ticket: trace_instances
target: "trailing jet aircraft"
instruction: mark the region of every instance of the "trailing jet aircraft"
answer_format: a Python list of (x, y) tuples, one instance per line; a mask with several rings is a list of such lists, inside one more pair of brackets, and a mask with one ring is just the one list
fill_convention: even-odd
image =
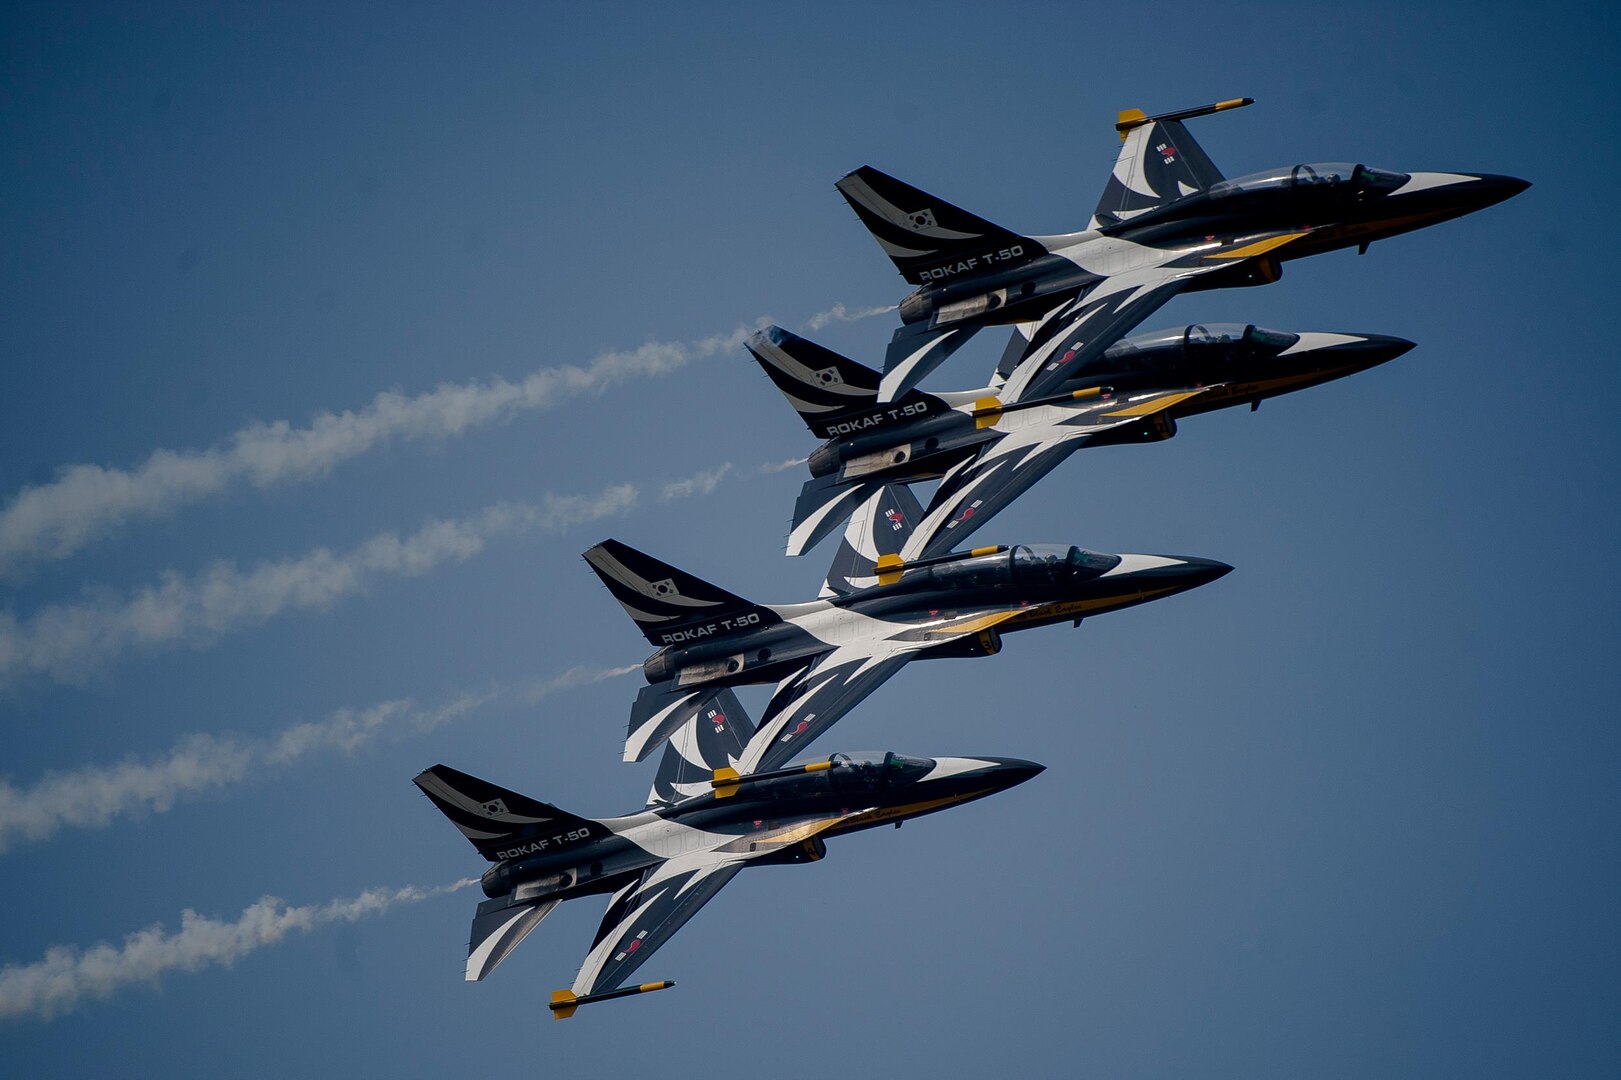
[[(896, 401), (977, 330), (991, 324), (1032, 323), (1030, 352), (1009, 375), (1003, 393), (1008, 401), (1043, 395), (1181, 291), (1264, 284), (1279, 279), (1282, 261), (1351, 246), (1364, 250), (1375, 241), (1463, 215), (1512, 197), (1530, 185), (1522, 179), (1481, 173), (1399, 172), (1350, 163), (1296, 164), (1225, 180), (1181, 121), (1253, 103), (1245, 98), (1148, 117), (1140, 109), (1120, 112), (1116, 128), (1123, 142), (1112, 175), (1085, 231), (1036, 237), (1014, 233), (866, 165), (842, 178), (836, 185), (906, 280), (919, 287), (898, 305), (902, 323), (886, 353), (879, 401)], [(1052, 360), (1062, 341), (1064, 360)]]
[(1392, 336), (1270, 331), (1253, 325), (1210, 324), (1160, 331), (1119, 341), (1082, 364), (1063, 364), (1065, 378), (1046, 394), (1005, 403), (997, 385), (962, 392), (933, 394), (910, 388), (894, 402), (879, 402), (880, 373), (781, 328), (772, 326), (751, 337), (746, 347), (811, 430), (826, 441), (807, 457), (812, 478), (804, 484), (795, 507), (786, 553), (802, 555), (884, 485), (945, 478), (899, 555), (905, 561), (934, 557), (950, 550), (1081, 447), (1164, 440), (1173, 436), (1180, 418), (1247, 403), (1254, 409), (1261, 400), (1340, 378), (1403, 355), (1414, 343)]
[(766, 771), (786, 762), (912, 659), (995, 655), (1003, 633), (1115, 611), (1203, 585), (1231, 571), (1225, 563), (1185, 557), (1100, 554), (1072, 546), (989, 547), (907, 563), (897, 556), (921, 510), (909, 491), (898, 486), (880, 489), (854, 515), (819, 600), (787, 605), (756, 604), (611, 539), (584, 552), (584, 558), (657, 650), (643, 665), (647, 682), (632, 708), (624, 758), (638, 762), (706, 707), (720, 688), (749, 684), (778, 684), (738, 767)]
[[(713, 767), (697, 795), (672, 804), (652, 803), (640, 813), (605, 819), (584, 818), (439, 764), (418, 775), (413, 781), (493, 865), (481, 877), (485, 896), (474, 918), (465, 975), (470, 982), (483, 979), (562, 901), (609, 892), (614, 894), (571, 989), (553, 992), (550, 1008), (555, 1019), (568, 1018), (581, 1005), (668, 988), (673, 982), (657, 981), (620, 988), (633, 972), (745, 866), (814, 862), (824, 857), (827, 838), (907, 820), (1005, 790), (1038, 774), (1044, 766), (1013, 758), (915, 758), (893, 753), (877, 755), (835, 754), (820, 762), (765, 772), (730, 768), (727, 739), (697, 749)], [(720, 729), (730, 734), (751, 729), (739, 707)], [(707, 734), (712, 725), (706, 717), (693, 728)]]

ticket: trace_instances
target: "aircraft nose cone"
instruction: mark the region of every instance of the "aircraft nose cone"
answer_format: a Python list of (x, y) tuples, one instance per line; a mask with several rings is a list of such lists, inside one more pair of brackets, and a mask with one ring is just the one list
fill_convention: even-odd
[(1482, 174), (1474, 189), (1481, 207), (1489, 206), (1516, 196), (1530, 187), (1532, 182), (1517, 177), (1495, 174)]
[(1234, 569), (1231, 565), (1215, 560), (1187, 557), (1181, 557), (1183, 565), (1179, 568), (1166, 568), (1176, 570), (1175, 575), (1185, 582), (1185, 588), (1193, 588), (1210, 583), (1226, 575)]
[(1387, 362), (1403, 355), (1415, 347), (1416, 343), (1404, 338), (1387, 335), (1356, 335), (1357, 339), (1334, 344), (1324, 352), (1336, 362), (1342, 359), (1354, 363), (1360, 370)]
[(1223, 562), (1188, 556), (1121, 554), (1118, 565), (1101, 576), (1099, 581), (1106, 582), (1112, 579), (1127, 579), (1131, 584), (1128, 588), (1159, 588), (1168, 586), (1178, 591), (1195, 588), (1218, 579), (1231, 571), (1233, 567)]
[(1515, 177), (1496, 174), (1419, 172), (1410, 174), (1410, 181), (1392, 195), (1397, 198), (1418, 200), (1416, 204), (1436, 210), (1449, 210), (1453, 216), (1473, 212), (1506, 200), (1526, 190), (1531, 182)]
[(1391, 335), (1366, 335), (1364, 341), (1355, 347), (1355, 351), (1364, 356), (1373, 364), (1382, 363), (1400, 357), (1416, 346), (1414, 341)]
[(1044, 771), (1045, 765), (1028, 760), (1016, 758), (997, 757), (988, 759), (995, 764), (991, 772), (1004, 782), (1004, 786), (1010, 788), (1023, 783)]

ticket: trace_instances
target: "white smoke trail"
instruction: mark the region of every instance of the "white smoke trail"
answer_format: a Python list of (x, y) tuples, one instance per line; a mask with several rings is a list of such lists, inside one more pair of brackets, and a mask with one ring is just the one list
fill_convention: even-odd
[(758, 467), (759, 474), (766, 475), (779, 473), (806, 463), (806, 457), (796, 457), (779, 462), (764, 464)]
[(298, 723), (264, 738), (203, 734), (188, 735), (162, 756), (143, 761), (132, 758), (110, 765), (90, 765), (45, 775), (25, 788), (0, 779), (0, 854), (23, 842), (41, 841), (66, 828), (100, 828), (129, 815), (167, 813), (178, 801), (236, 784), (265, 769), (284, 766), (315, 753), (353, 753), (381, 737), (420, 735), (499, 701), (511, 699), (533, 705), (554, 692), (598, 682), (640, 670), (640, 665), (601, 669), (576, 666), (550, 678), (516, 686), (461, 694), (438, 707), (420, 708), (408, 700), (387, 701), (363, 709), (341, 708), (322, 720)]
[(742, 325), (731, 332), (689, 342), (650, 342), (631, 350), (604, 352), (583, 366), (542, 367), (515, 383), (498, 378), (486, 382), (448, 383), (412, 398), (395, 392), (380, 393), (361, 409), (320, 413), (307, 426), (295, 428), (285, 420), (249, 425), (209, 449), (158, 449), (130, 470), (83, 463), (64, 468), (53, 482), (22, 489), (0, 513), (0, 577), (12, 575), (31, 563), (64, 558), (131, 519), (156, 517), (207, 498), (242, 480), (258, 487), (312, 480), (344, 461), (395, 440), (455, 438), (478, 426), (506, 421), (523, 412), (547, 409), (567, 400), (600, 393), (633, 378), (670, 373), (697, 360), (737, 350), (754, 328)]
[(478, 883), (476, 879), (465, 879), (442, 887), (377, 888), (323, 904), (295, 907), (269, 895), (246, 907), (235, 921), (216, 920), (187, 909), (182, 912), (180, 929), (172, 934), (157, 924), (127, 935), (120, 947), (104, 941), (85, 949), (73, 945), (49, 947), (38, 962), (0, 967), (0, 1019), (50, 1019), (74, 1011), (85, 999), (105, 999), (132, 983), (156, 985), (163, 976), (176, 971), (196, 972), (212, 966), (231, 966), (254, 951), (279, 942), (295, 931), (306, 932), (337, 922), (356, 922), (384, 912), (397, 905), (416, 902), (451, 893)]
[(841, 303), (837, 303), (831, 309), (815, 314), (804, 322), (803, 328), (812, 331), (818, 330), (833, 322), (853, 322), (895, 311), (897, 305), (891, 305), (852, 309), (848, 309)]
[(689, 477), (665, 484), (661, 492), (661, 501), (667, 501), (699, 495), (711, 495), (719, 484), (732, 471), (732, 464), (728, 462), (715, 468), (699, 472)]
[(244, 570), (224, 560), (189, 578), (172, 572), (125, 600), (109, 599), (48, 606), (24, 619), (0, 611), (0, 689), (25, 675), (42, 674), (60, 681), (74, 681), (125, 653), (178, 641), (210, 639), (238, 626), (262, 623), (288, 610), (325, 607), (385, 576), (418, 576), (447, 561), (461, 562), (480, 552), (490, 539), (536, 530), (555, 530), (623, 512), (635, 504), (638, 494), (634, 485), (620, 484), (586, 496), (547, 496), (539, 503), (498, 503), (464, 519), (434, 520), (405, 538), (385, 531), (342, 554), (321, 547), (295, 559), (261, 563)]

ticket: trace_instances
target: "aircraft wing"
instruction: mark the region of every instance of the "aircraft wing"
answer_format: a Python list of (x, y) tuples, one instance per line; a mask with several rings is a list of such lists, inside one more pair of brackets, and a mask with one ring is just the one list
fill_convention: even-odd
[(908, 562), (949, 552), (1093, 437), (1118, 427), (1139, 423), (1202, 393), (1209, 388), (1178, 388), (1150, 392), (1078, 407), (1074, 405), (1041, 406), (1005, 416), (1019, 426), (1001, 440), (988, 444), (978, 455), (959, 464), (944, 477), (924, 515), (901, 549), (900, 558)]
[(779, 684), (736, 768), (743, 774), (778, 769), (924, 650), (978, 633), (1019, 612), (971, 610), (941, 614), (922, 623), (885, 623), (873, 619), (875, 635), (825, 653)]
[[(1272, 252), (1305, 236), (1306, 232), (1267, 232), (1234, 237), (1215, 247), (1176, 255), (1166, 262), (1139, 267), (1106, 277), (1088, 291), (1039, 320), (1025, 354), (999, 389), (1003, 400), (1011, 402), (1045, 396), (1056, 391), (1063, 382), (1202, 275), (1218, 271), (1232, 271), (1243, 264), (1271, 265), (1275, 276)], [(1251, 284), (1276, 279), (1272, 276), (1262, 276)]]
[(1186, 286), (1191, 278), (1219, 267), (1213, 266), (1187, 267), (1153, 266), (1108, 277), (1087, 293), (1053, 311), (1037, 325), (1024, 354), (1000, 389), (1000, 395), (1007, 403), (1055, 393), (1066, 380), (1153, 314)]
[(580, 997), (611, 991), (624, 982), (640, 965), (734, 877), (748, 859), (746, 855), (705, 850), (683, 854), (648, 869), (643, 875), (615, 893), (571, 990)]
[(780, 683), (761, 718), (759, 726), (737, 767), (742, 774), (779, 768), (903, 667), (921, 646), (880, 641), (864, 641), (857, 644), (839, 647), (817, 657), (809, 665)]
[(853, 806), (831, 815), (787, 820), (768, 832), (741, 837), (707, 834), (712, 846), (679, 855), (651, 868), (615, 893), (571, 990), (578, 997), (607, 992), (618, 987), (735, 876), (750, 861), (808, 841), (840, 820), (866, 812), (871, 807)]

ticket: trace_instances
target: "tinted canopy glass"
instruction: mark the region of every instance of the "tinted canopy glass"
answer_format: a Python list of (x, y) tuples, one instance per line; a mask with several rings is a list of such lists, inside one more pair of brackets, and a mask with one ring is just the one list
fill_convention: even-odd
[(1239, 194), (1278, 189), (1311, 190), (1391, 190), (1405, 184), (1409, 178), (1406, 174), (1347, 162), (1314, 162), (1266, 171), (1224, 181), (1212, 186), (1209, 191), (1210, 198), (1219, 199)]

